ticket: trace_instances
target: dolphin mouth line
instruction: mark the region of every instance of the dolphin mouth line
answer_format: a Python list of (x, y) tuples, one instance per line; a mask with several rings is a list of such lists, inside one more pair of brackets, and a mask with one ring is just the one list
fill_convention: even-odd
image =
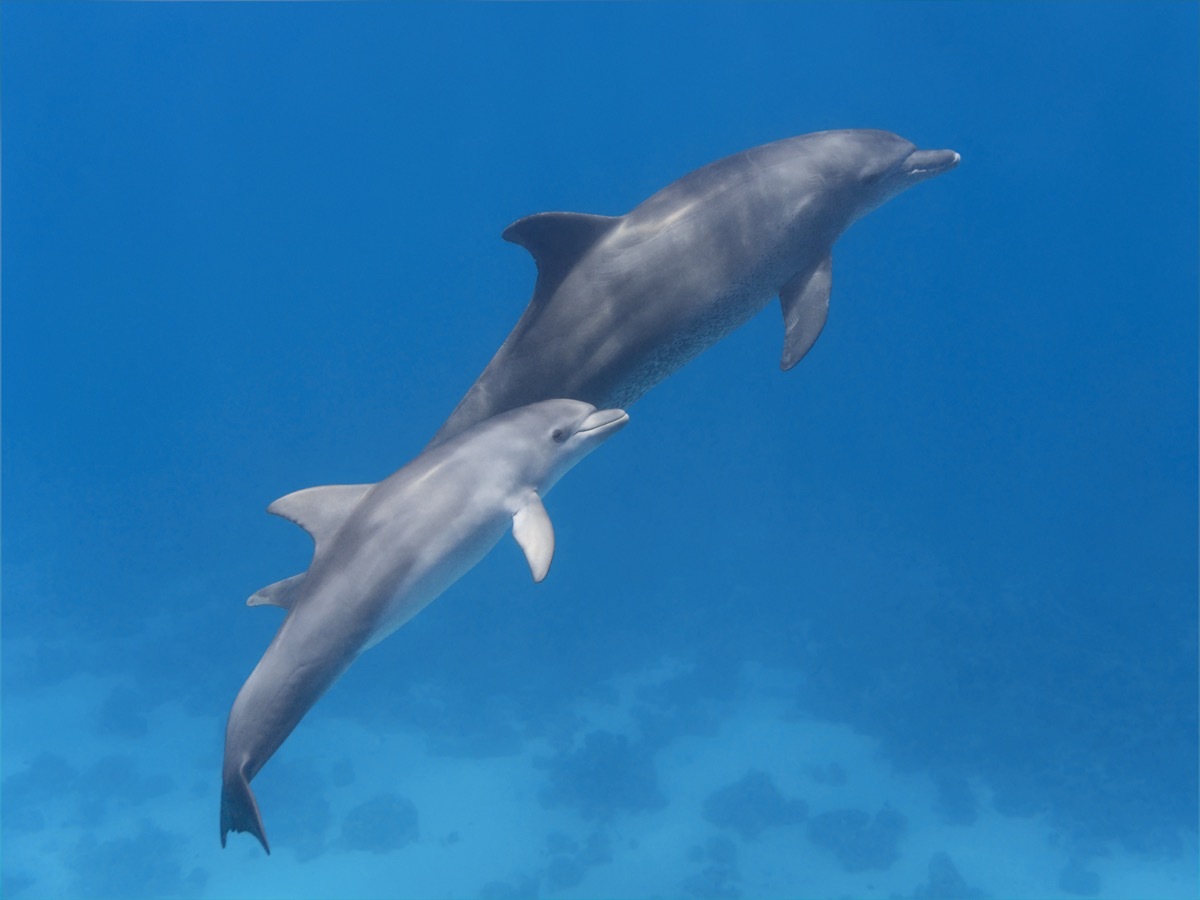
[(598, 410), (588, 416), (581, 424), (576, 433), (580, 435), (610, 428), (621, 427), (628, 422), (630, 416), (623, 410), (619, 409)]
[(961, 159), (960, 154), (954, 151), (946, 150), (938, 150), (934, 151), (918, 150), (910, 154), (903, 163), (906, 174), (912, 177), (927, 177), (943, 173), (957, 166)]

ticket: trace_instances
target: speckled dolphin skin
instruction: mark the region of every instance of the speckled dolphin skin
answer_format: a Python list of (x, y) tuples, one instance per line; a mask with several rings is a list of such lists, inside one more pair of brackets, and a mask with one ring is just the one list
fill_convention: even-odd
[(285, 620), (233, 704), (227, 725), (220, 818), (222, 847), (230, 831), (251, 832), (270, 853), (260, 813), (249, 783), (310, 709), (361, 653), (403, 625), (477, 563), (499, 541), (510, 525), (537, 582), (546, 576), (554, 550), (553, 529), (541, 499), (564, 473), (629, 421), (622, 409), (599, 410), (582, 401), (557, 399), (540, 402), (500, 414), (431, 449), (379, 484), (325, 486), (299, 491), (273, 502), (267, 510), (297, 523), (310, 532), (316, 545), (309, 570), (260, 590), (247, 601), (249, 605), (272, 604), (288, 610)]
[(829, 308), (832, 244), (854, 221), (911, 186), (955, 167), (960, 156), (951, 150), (921, 150), (893, 133), (875, 130), (840, 130), (803, 135), (753, 148), (708, 165), (667, 186), (626, 215), (615, 217), (555, 212), (533, 215), (511, 224), (502, 237), (527, 248), (538, 263), (538, 277), (532, 299), (513, 331), (430, 443), (435, 445), (500, 412), (549, 397), (572, 397), (603, 407), (627, 407), (663, 379), (754, 316), (778, 295), (787, 329), (781, 365), (785, 371), (797, 363), (817, 340)]

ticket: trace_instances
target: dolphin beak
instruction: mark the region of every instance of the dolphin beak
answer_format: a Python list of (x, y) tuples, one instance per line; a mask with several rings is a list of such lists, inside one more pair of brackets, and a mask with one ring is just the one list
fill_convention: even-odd
[(939, 175), (957, 166), (961, 158), (957, 152), (950, 150), (917, 150), (910, 154), (901, 165), (901, 171), (910, 178), (917, 180), (922, 180)]
[(595, 411), (585, 418), (576, 431), (577, 435), (588, 434), (589, 438), (606, 437), (614, 433), (628, 423), (629, 417), (625, 411), (620, 409), (609, 409)]

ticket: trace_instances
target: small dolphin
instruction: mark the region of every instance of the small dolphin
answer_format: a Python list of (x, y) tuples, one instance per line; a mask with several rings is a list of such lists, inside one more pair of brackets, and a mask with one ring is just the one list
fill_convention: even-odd
[(540, 498), (574, 465), (629, 421), (620, 409), (601, 410), (581, 401), (557, 399), (536, 403), (499, 415), (426, 452), (379, 484), (316, 487), (287, 495), (271, 504), (267, 510), (303, 526), (315, 540), (314, 557), (307, 571), (262, 589), (247, 600), (249, 605), (273, 604), (288, 610), (285, 620), (233, 704), (227, 725), (220, 820), (222, 847), (229, 831), (250, 831), (270, 853), (258, 806), (248, 784), (308, 711), (359, 655), (403, 625), (470, 569), (499, 541), (510, 524), (537, 582), (546, 576), (554, 550), (553, 528)]
[(601, 406), (628, 407), (664, 378), (753, 317), (776, 295), (780, 297), (786, 332), (781, 368), (790, 370), (814, 344), (826, 320), (831, 286), (831, 246), (855, 220), (908, 188), (957, 166), (959, 155), (951, 150), (920, 150), (896, 134), (874, 130), (839, 130), (803, 135), (760, 146), (710, 164), (668, 186), (622, 217), (555, 212), (532, 215), (511, 224), (502, 237), (527, 248), (537, 262), (538, 276), (532, 299), (513, 331), (431, 442), (432, 446), (499, 412), (549, 397), (573, 397)]

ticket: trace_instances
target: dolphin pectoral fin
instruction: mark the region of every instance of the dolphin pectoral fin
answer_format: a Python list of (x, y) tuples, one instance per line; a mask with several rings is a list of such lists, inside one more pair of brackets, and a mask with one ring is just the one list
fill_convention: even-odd
[(799, 273), (782, 286), (779, 295), (786, 332), (780, 369), (787, 371), (802, 359), (815, 343), (827, 319), (831, 292), (832, 260), (831, 255), (826, 255), (814, 269)]
[(501, 234), (504, 240), (523, 246), (531, 253), (538, 267), (538, 277), (532, 300), (534, 304), (551, 295), (580, 258), (620, 222), (623, 218), (565, 212), (548, 212), (531, 215), (514, 222)]
[(525, 555), (535, 582), (541, 582), (548, 572), (554, 552), (554, 532), (549, 516), (539, 496), (533, 492), (529, 501), (517, 511), (513, 518), (513, 535)]
[(269, 856), (270, 850), (258, 806), (243, 770), (240, 768), (226, 774), (222, 790), (220, 818), (222, 848), (226, 846), (228, 832), (248, 832), (258, 839)]
[(374, 485), (370, 484), (354, 485), (332, 485), (315, 487), (294, 492), (276, 500), (268, 506), (267, 512), (291, 521), (308, 531), (316, 543), (320, 543), (323, 537), (336, 530), (342, 523), (353, 508)]
[(300, 573), (267, 586), (261, 589), (246, 600), (247, 606), (272, 605), (285, 609), (291, 609), (294, 594), (304, 580), (306, 573)]

